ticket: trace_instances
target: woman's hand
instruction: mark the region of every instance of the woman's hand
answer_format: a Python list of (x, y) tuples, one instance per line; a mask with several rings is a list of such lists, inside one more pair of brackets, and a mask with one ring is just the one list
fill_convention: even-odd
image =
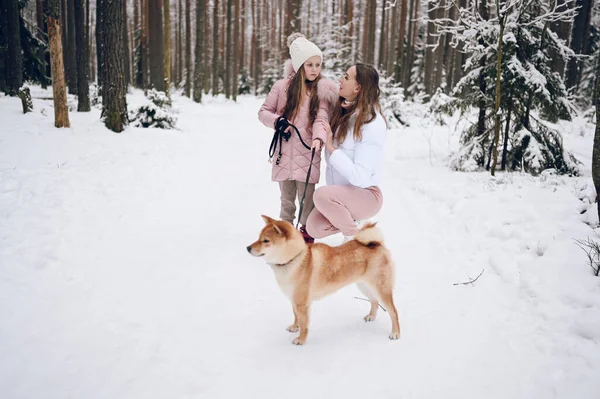
[(322, 121), (321, 124), (327, 135), (327, 141), (325, 144), (326, 150), (330, 153), (332, 153), (336, 148), (333, 144), (333, 136), (330, 124)]
[(321, 150), (322, 144), (322, 140), (318, 138), (312, 141), (312, 149), (315, 149), (317, 152)]

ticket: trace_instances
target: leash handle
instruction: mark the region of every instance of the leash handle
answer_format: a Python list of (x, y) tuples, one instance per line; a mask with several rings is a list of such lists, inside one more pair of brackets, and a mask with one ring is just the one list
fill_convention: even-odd
[(314, 147), (312, 150), (311, 159), (308, 171), (303, 194), (300, 204), (298, 219), (296, 225), (296, 229), (298, 229), (304, 205), (308, 184), (310, 177), (311, 171), (316, 150)]

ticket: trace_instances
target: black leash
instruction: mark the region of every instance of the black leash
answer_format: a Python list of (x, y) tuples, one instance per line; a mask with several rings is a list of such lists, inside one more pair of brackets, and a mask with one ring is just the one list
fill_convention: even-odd
[(303, 146), (307, 149), (312, 148), (307, 144), (305, 143), (301, 136), (299, 131), (296, 126), (290, 123), (287, 119), (283, 117), (279, 117), (276, 122), (275, 127), (275, 132), (270, 146), (269, 153), (269, 157), (272, 158), (275, 153), (278, 145), (279, 147), (279, 151), (278, 156), (276, 160), (276, 165), (279, 165), (282, 155), (282, 142), (284, 139), (287, 143), (291, 137), (291, 133), (286, 131), (288, 127), (293, 128), (297, 134)]
[[(275, 124), (275, 132), (269, 150), (269, 157), (272, 158), (279, 144), (279, 153), (276, 161), (276, 165), (279, 165), (282, 155), (282, 144), (283, 140), (288, 141), (291, 137), (291, 133), (286, 131), (288, 127), (292, 127), (297, 134), (303, 146), (307, 149), (312, 149), (309, 145), (305, 143), (301, 136), (299, 131), (296, 126), (292, 124), (284, 117), (279, 117)], [(304, 205), (308, 183), (309, 181), (315, 154), (315, 147), (312, 150), (310, 163), (305, 183), (304, 190), (299, 209), (299, 215), (297, 221), (296, 228), (298, 228)]]
[(312, 150), (311, 159), (308, 171), (303, 194), (300, 204), (299, 210), (299, 214), (296, 226), (297, 230), (299, 225), (304, 205), (306, 194), (307, 189), (310, 176), (314, 158), (316, 150), (314, 147)]

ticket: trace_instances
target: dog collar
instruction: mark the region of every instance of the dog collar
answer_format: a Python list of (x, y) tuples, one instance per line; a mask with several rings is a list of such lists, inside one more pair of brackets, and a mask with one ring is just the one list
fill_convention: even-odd
[(299, 253), (289, 261), (287, 263), (279, 264), (272, 264), (273, 266), (282, 267), (283, 267), (290, 264), (291, 263), (302, 254), (306, 250), (303, 250)]

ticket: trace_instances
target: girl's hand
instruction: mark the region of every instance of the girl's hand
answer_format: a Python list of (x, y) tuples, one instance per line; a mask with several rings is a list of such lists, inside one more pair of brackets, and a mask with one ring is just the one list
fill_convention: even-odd
[(321, 150), (322, 144), (322, 140), (317, 138), (312, 141), (312, 149), (315, 149), (317, 152)]

